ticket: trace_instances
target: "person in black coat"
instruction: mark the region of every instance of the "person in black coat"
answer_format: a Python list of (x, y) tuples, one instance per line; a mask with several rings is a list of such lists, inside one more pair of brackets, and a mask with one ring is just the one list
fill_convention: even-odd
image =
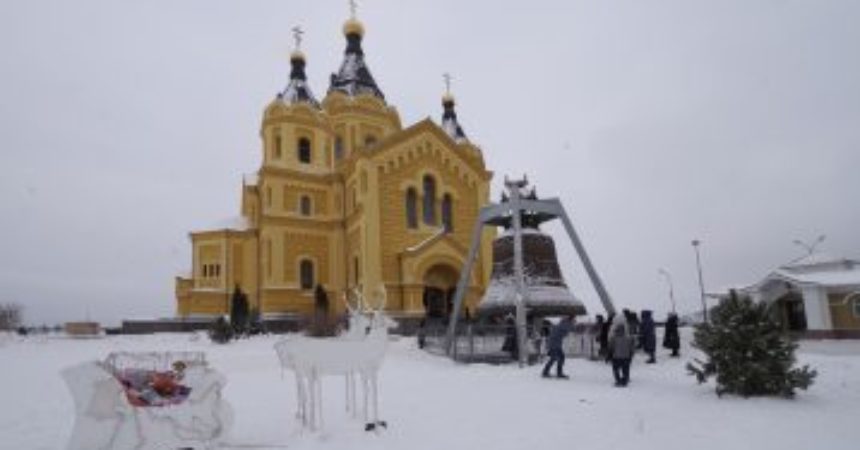
[(656, 348), (656, 337), (655, 326), (652, 315), (652, 311), (648, 310), (643, 310), (641, 313), (642, 318), (639, 327), (639, 331), (642, 341), (642, 347), (646, 354), (648, 354), (649, 358), (646, 363), (652, 364), (656, 362), (655, 356)]
[(592, 332), (594, 337), (598, 344), (598, 350), (597, 355), (601, 358), (605, 357), (608, 333), (604, 336), (604, 329), (605, 323), (603, 315), (597, 314), (595, 324), (593, 325)]
[(672, 350), (671, 357), (679, 357), (680, 340), (679, 331), (679, 320), (677, 314), (673, 313), (670, 313), (666, 321), (664, 334), (663, 347)]
[(642, 341), (640, 331), (639, 329), (640, 325), (640, 321), (638, 316), (636, 313), (625, 308), (622, 312), (623, 316), (626, 320), (628, 333), (634, 339), (635, 345), (635, 349), (642, 349)]
[[(610, 329), (615, 318), (615, 314), (609, 314), (607, 320), (602, 324), (599, 337), (598, 338), (601, 346), (604, 350), (602, 356), (606, 357), (608, 354), (608, 344)], [(606, 362), (609, 362), (608, 358)]]
[(519, 346), (517, 328), (513, 315), (509, 315), (505, 320), (505, 339), (501, 350), (510, 353), (512, 359), (517, 360), (519, 359)]

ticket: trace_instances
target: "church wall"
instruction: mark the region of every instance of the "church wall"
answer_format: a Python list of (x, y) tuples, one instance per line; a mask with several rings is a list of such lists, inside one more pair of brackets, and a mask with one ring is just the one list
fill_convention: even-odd
[[(442, 225), (441, 216), (441, 199), (447, 193), (453, 196), (453, 229), (452, 237), (465, 249), (469, 248), (472, 229), (480, 207), (474, 194), (474, 188), (455, 175), (442, 156), (448, 150), (437, 147), (433, 151), (421, 147), (411, 148), (407, 142), (400, 154), (394, 157), (400, 163), (390, 168), (386, 164), (385, 182), (381, 184), (382, 212), (381, 227), (385, 232), (387, 245), (384, 249), (383, 260), (383, 270), (386, 280), (397, 281), (397, 254), (407, 247), (414, 246), (436, 233)], [(436, 181), (436, 225), (426, 225), (423, 220), (423, 196), (422, 181), (425, 174), (433, 176)], [(417, 209), (418, 227), (414, 229), (407, 229), (405, 201), (408, 187), (414, 187), (418, 193)], [(415, 280), (420, 280), (421, 274), (414, 274)]]

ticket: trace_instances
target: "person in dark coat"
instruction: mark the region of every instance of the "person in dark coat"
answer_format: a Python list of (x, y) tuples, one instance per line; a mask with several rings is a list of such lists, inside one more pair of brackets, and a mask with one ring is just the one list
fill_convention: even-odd
[(512, 359), (517, 360), (519, 359), (519, 344), (516, 323), (512, 315), (509, 315), (505, 320), (505, 339), (501, 350), (510, 353)]
[(426, 345), (426, 318), (422, 318), (419, 324), (417, 332), (417, 340), (419, 349), (423, 349)]
[(563, 348), (563, 342), (572, 329), (575, 317), (571, 315), (564, 318), (551, 329), (547, 341), (547, 345), (549, 360), (543, 368), (542, 376), (546, 378), (550, 377), (550, 371), (553, 364), (557, 364), (556, 375), (559, 378), (565, 379), (569, 378), (563, 371), (565, 359)]
[(608, 351), (606, 359), (612, 362), (612, 369), (616, 387), (625, 387), (629, 383), (630, 375), (630, 366), (634, 351), (635, 343), (633, 337), (629, 334), (627, 322), (623, 315), (615, 317), (611, 325), (610, 335), (608, 343)]
[(623, 315), (626, 320), (627, 324), (627, 331), (629, 335), (633, 338), (635, 343), (634, 350), (642, 348), (642, 341), (639, 330), (640, 321), (636, 313), (631, 311), (628, 309), (623, 309)]
[(605, 357), (606, 349), (606, 344), (605, 337), (603, 331), (605, 324), (604, 318), (602, 315), (598, 314), (595, 322), (592, 329), (592, 334), (595, 338), (595, 340), (598, 344), (598, 357), (603, 358)]
[(680, 340), (679, 331), (679, 320), (677, 314), (673, 313), (670, 313), (667, 318), (665, 326), (663, 345), (663, 347), (672, 350), (671, 357), (679, 357)]
[(610, 329), (613, 323), (616, 316), (615, 314), (609, 314), (607, 321), (602, 324), (602, 326), (599, 337), (600, 344), (604, 348), (604, 352), (602, 356), (607, 358), (606, 361), (609, 362), (608, 353), (608, 344)]
[(648, 310), (643, 310), (641, 313), (642, 319), (639, 327), (639, 331), (642, 342), (642, 348), (649, 357), (649, 358), (645, 363), (652, 364), (656, 362), (655, 356), (656, 348), (656, 339), (655, 324), (652, 315), (652, 311)]

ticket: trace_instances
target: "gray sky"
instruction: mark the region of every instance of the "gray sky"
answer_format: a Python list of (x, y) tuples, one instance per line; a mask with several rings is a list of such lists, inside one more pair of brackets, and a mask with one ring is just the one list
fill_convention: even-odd
[[(649, 305), (661, 316), (668, 306), (665, 283), (656, 270), (662, 266), (673, 274), (681, 311), (697, 308), (698, 290), (691, 239), (700, 238), (707, 289), (755, 281), (773, 267), (802, 253), (791, 241), (827, 234), (823, 249), (835, 254), (860, 257), (860, 82), (860, 1), (666, 0), (520, 2), (436, 0), (366, 0), (358, 12), (367, 29), (364, 48), (373, 74), (407, 126), (429, 115), (439, 121), (443, 71), (452, 72), (460, 119), (471, 139), (482, 146), (488, 167), (496, 172), (493, 189), (496, 200), (504, 174), (529, 174), (542, 196), (561, 196), (617, 304), (637, 308)], [(259, 128), (262, 109), (286, 83), (292, 26), (303, 26), (310, 81), (320, 99), (326, 91), (328, 74), (338, 67), (345, 44), (339, 28), (349, 13), (345, 1), (219, 1), (13, 0), (0, 3), (0, 268), (0, 300), (23, 303), (28, 323), (50, 323), (87, 317), (115, 324), (120, 318), (173, 315), (173, 276), (191, 265), (188, 231), (238, 214), (241, 174), (257, 169), (260, 159)], [(599, 305), (568, 242), (551, 225), (570, 286), (595, 313)]]

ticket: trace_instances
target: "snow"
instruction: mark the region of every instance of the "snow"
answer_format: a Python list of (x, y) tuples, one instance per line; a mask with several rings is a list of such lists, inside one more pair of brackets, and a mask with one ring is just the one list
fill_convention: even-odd
[(250, 229), (250, 224), (247, 218), (243, 216), (233, 216), (217, 222), (206, 228), (208, 230), (219, 230), (226, 229), (238, 231), (244, 231)]
[(6, 335), (0, 350), (0, 449), (62, 449), (71, 431), (74, 412), (71, 398), (58, 372), (62, 369), (87, 360), (103, 358), (112, 351), (205, 351), (211, 366), (227, 376), (224, 394), (235, 410), (235, 423), (226, 448), (291, 449), (484, 449), (503, 450), (570, 447), (594, 450), (626, 448), (653, 449), (853, 449), (857, 447), (856, 420), (860, 403), (860, 341), (819, 341), (802, 343), (798, 359), (817, 368), (820, 375), (809, 391), (801, 391), (795, 399), (715, 397), (712, 385), (698, 385), (684, 370), (690, 347), (682, 347), (683, 359), (671, 359), (659, 353), (657, 365), (644, 365), (641, 353), (633, 364), (631, 386), (623, 390), (612, 386), (610, 368), (603, 363), (571, 358), (565, 367), (572, 380), (540, 380), (538, 367), (463, 365), (418, 350), (412, 338), (393, 341), (380, 375), (381, 417), (389, 423), (388, 431), (365, 433), (361, 423), (345, 415), (342, 377), (325, 379), (324, 433), (303, 432), (295, 419), (295, 385), (290, 372), (282, 373), (272, 345), (282, 336), (257, 337), (219, 346), (196, 334), (163, 334), (150, 336), (118, 336), (83, 341), (41, 336), (22, 338)]
[(244, 184), (251, 186), (257, 186), (259, 183), (259, 174), (255, 172), (253, 173), (247, 173), (243, 175), (243, 178)]
[[(584, 308), (583, 303), (571, 293), (567, 287), (557, 285), (561, 280), (540, 277), (524, 276), (524, 282), (526, 306), (530, 308), (543, 308), (579, 306)], [(478, 309), (499, 307), (507, 305), (514, 306), (516, 299), (516, 282), (514, 276), (492, 278)]]

